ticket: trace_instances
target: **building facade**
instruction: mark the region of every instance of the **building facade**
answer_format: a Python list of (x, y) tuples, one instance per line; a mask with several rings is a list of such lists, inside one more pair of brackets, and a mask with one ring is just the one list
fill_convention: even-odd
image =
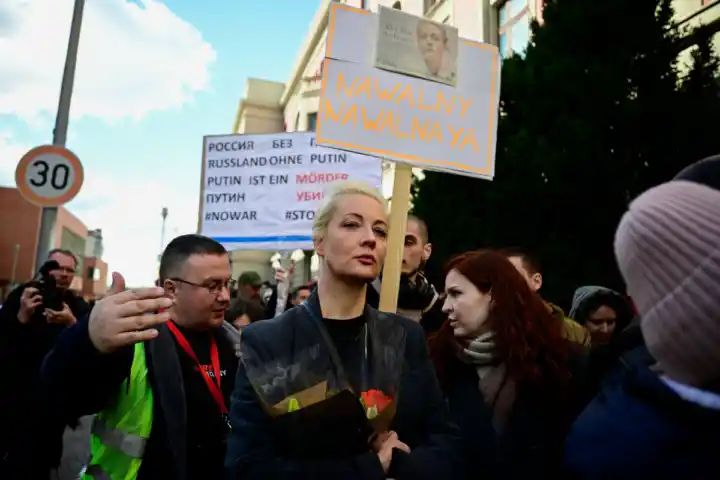
[[(4, 228), (0, 228), (0, 299), (4, 298), (15, 285), (28, 281), (34, 276), (41, 265), (36, 265), (36, 252), (41, 220), (42, 209), (24, 199), (16, 188), (0, 187), (0, 223)], [(52, 233), (52, 248), (61, 248), (71, 251), (78, 258), (78, 268), (71, 288), (88, 299), (95, 298), (106, 293), (107, 265), (102, 259), (102, 234), (100, 230), (89, 231), (83, 222), (63, 207), (59, 207), (55, 227)]]
[[(296, 59), (290, 76), (285, 83), (256, 79), (248, 79), (244, 96), (240, 101), (232, 133), (263, 133), (303, 131), (314, 130), (319, 106), (321, 79), (321, 64), (324, 56), (330, 0), (323, 0), (314, 18)], [(542, 24), (544, 0), (343, 0), (346, 5), (377, 11), (380, 6), (395, 8), (457, 27), (461, 37), (497, 45), (502, 57), (523, 53), (531, 39), (531, 23), (534, 18)], [(690, 28), (705, 24), (715, 38), (716, 52), (720, 51), (720, 0), (674, 0), (677, 24)], [(267, 279), (271, 274), (269, 259), (273, 252), (256, 252), (242, 251), (233, 253), (234, 273), (252, 268)], [(391, 199), (394, 163), (383, 161), (383, 192), (386, 198)], [(308, 271), (300, 271), (298, 277), (307, 277)], [(419, 170), (415, 170), (415, 175), (423, 175)]]
[(687, 35), (683, 50), (680, 54), (680, 69), (686, 69), (689, 65), (691, 48), (692, 44), (703, 40), (705, 36), (711, 38), (716, 55), (720, 55), (720, 0), (674, 0), (673, 3), (676, 23), (682, 28), (686, 29)]
[[(310, 131), (315, 129), (319, 107), (321, 83), (321, 65), (324, 58), (330, 0), (323, 0), (310, 25), (307, 35), (302, 44), (288, 80), (284, 84), (260, 79), (248, 79), (243, 97), (239, 103), (236, 118), (233, 125), (233, 133), (264, 133)], [(346, 0), (342, 2), (354, 7), (377, 11), (381, 5), (386, 7), (397, 8), (415, 15), (424, 15), (434, 20), (458, 26), (460, 36), (485, 42), (496, 43), (497, 29), (494, 16), (495, 9), (488, 0)], [(274, 252), (262, 251), (235, 251), (232, 255), (234, 277), (247, 270), (256, 270), (264, 279), (271, 279), (270, 259)], [(383, 177), (382, 188), (384, 196), (391, 200), (395, 165), (391, 162), (383, 162)], [(296, 269), (295, 282), (301, 282), (310, 278), (316, 261), (312, 261), (310, 252), (306, 252), (306, 261)], [(416, 169), (414, 174), (422, 175), (421, 171)]]
[[(284, 131), (300, 131), (313, 130), (317, 119), (320, 90), (320, 69), (324, 53), (327, 30), (327, 14), (331, 0), (324, 0), (310, 26), (308, 34), (301, 48), (288, 81), (283, 83), (257, 79), (248, 79), (245, 94), (241, 100), (233, 127), (234, 133), (266, 133)], [(416, 15), (425, 15), (432, 20), (457, 26), (461, 37), (498, 45), (502, 56), (506, 57), (514, 53), (522, 53), (526, 48), (531, 36), (530, 24), (533, 19), (543, 22), (543, 0), (344, 0), (347, 5), (376, 11), (380, 5), (398, 8)], [(705, 26), (715, 42), (716, 48), (720, 52), (720, 0), (675, 0), (673, 4), (678, 25), (692, 29), (699, 26)]]

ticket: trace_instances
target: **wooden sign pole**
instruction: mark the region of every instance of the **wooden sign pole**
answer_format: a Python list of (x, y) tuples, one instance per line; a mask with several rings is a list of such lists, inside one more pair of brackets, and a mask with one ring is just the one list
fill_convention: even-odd
[(396, 313), (397, 305), (405, 235), (410, 199), (410, 192), (412, 176), (412, 166), (401, 163), (395, 163), (393, 191), (391, 205), (389, 235), (387, 245), (387, 253), (384, 264), (380, 297), (379, 310), (388, 313)]

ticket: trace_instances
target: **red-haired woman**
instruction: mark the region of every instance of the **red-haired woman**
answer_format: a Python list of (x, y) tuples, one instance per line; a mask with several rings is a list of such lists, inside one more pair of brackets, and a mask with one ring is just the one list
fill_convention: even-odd
[(449, 316), (442, 328), (430, 341), (431, 354), (454, 421), (463, 429), (463, 446), (467, 478), (558, 478), (564, 437), (578, 411), (575, 392), (574, 364), (581, 354), (574, 352), (570, 343), (563, 339), (555, 321), (539, 297), (532, 292), (512, 264), (501, 254), (491, 251), (466, 252), (448, 263), (446, 281), (446, 300), (442, 310)]

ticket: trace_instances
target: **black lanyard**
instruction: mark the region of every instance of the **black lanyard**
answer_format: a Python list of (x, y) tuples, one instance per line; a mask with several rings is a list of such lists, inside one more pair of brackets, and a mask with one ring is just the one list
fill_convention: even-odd
[[(332, 361), (335, 365), (338, 376), (349, 384), (349, 378), (346, 374), (336, 346), (329, 334), (324, 324), (320, 315), (305, 301), (301, 305), (310, 315), (319, 331), (327, 347)], [(369, 335), (368, 326), (368, 321), (364, 324), (362, 333), (363, 339), (363, 359), (361, 363), (361, 388), (364, 392), (369, 388), (368, 381), (368, 339)]]

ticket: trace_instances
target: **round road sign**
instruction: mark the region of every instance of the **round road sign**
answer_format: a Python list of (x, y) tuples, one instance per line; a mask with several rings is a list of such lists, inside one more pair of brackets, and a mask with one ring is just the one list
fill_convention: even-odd
[(82, 186), (84, 175), (82, 166), (76, 155), (64, 147), (48, 145), (33, 148), (22, 157), (16, 169), (15, 177), (17, 187), (25, 199), (39, 206), (46, 207), (56, 207), (68, 202), (76, 196)]

